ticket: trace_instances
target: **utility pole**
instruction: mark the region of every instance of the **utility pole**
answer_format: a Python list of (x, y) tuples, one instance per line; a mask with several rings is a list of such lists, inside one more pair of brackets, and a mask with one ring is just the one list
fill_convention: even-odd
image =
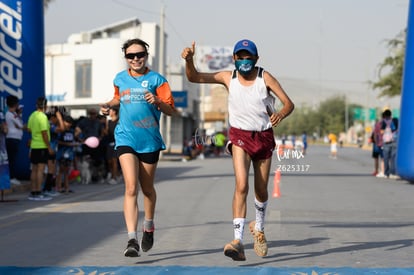
[[(159, 52), (159, 64), (158, 62), (159, 68), (159, 73), (164, 76), (165, 76), (165, 66), (166, 68), (165, 59), (165, 44), (166, 46), (165, 39), (165, 7), (163, 3), (161, 6), (160, 18), (159, 47), (160, 51)], [(163, 114), (161, 114), (160, 123), (160, 129), (162, 134), (163, 134), (166, 146), (168, 153), (171, 149), (171, 117)]]
[(159, 46), (160, 50), (159, 55), (159, 73), (162, 75), (164, 75), (165, 69), (165, 64), (164, 60), (165, 52), (165, 38), (164, 34), (165, 30), (165, 25), (164, 20), (165, 22), (165, 14), (164, 7), (163, 3), (161, 7), (160, 20), (160, 34), (159, 41), (160, 45)]
[(344, 98), (345, 104), (345, 130), (344, 128), (346, 137), (348, 136), (347, 133), (348, 135), (349, 123), (349, 113), (348, 100), (346, 94)]

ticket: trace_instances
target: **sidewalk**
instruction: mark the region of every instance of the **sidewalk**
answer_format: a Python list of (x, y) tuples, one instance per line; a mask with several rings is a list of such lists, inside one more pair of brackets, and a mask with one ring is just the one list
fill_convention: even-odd
[(13, 193), (18, 193), (29, 192), (30, 188), (30, 181), (26, 180), (20, 180), (21, 184), (17, 185), (13, 184), (11, 184), (10, 189), (3, 190), (4, 199), (7, 199), (7, 196)]
[[(12, 184), (10, 189), (3, 190), (4, 199), (7, 200), (7, 196), (13, 193), (22, 193), (29, 192), (30, 190), (30, 180), (18, 180), (22, 183), (20, 185), (16, 185)], [(182, 154), (174, 153), (165, 153), (161, 155), (160, 161), (181, 161), (182, 159)]]

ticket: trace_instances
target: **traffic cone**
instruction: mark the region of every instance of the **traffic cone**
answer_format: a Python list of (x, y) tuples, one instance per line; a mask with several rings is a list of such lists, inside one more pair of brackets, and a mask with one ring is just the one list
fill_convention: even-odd
[(277, 146), (277, 153), (279, 157), (283, 155), (284, 153), (284, 146), (285, 145), (281, 144)]
[(274, 182), (273, 197), (276, 198), (281, 196), (280, 189), (280, 185), (281, 171), (278, 169), (275, 171)]

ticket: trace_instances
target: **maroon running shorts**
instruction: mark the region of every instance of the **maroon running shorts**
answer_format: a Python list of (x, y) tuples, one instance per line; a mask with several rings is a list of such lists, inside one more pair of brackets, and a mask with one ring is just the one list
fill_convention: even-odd
[(231, 127), (229, 133), (229, 137), (232, 144), (236, 146), (240, 147), (250, 156), (252, 160), (261, 160), (270, 158), (276, 145), (274, 138), (273, 129), (271, 128), (262, 132), (258, 131), (251, 131), (243, 130)]

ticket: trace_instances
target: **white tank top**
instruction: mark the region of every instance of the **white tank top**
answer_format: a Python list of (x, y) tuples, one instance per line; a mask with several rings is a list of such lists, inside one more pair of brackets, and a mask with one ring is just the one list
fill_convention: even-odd
[(271, 105), (272, 110), (276, 99), (268, 92), (263, 76), (263, 68), (258, 67), (258, 74), (254, 82), (251, 86), (244, 86), (239, 82), (236, 71), (234, 71), (230, 82), (229, 89), (228, 107), (229, 113), (229, 123), (231, 127), (251, 131), (263, 131), (272, 127), (269, 116), (266, 111), (266, 106)]

